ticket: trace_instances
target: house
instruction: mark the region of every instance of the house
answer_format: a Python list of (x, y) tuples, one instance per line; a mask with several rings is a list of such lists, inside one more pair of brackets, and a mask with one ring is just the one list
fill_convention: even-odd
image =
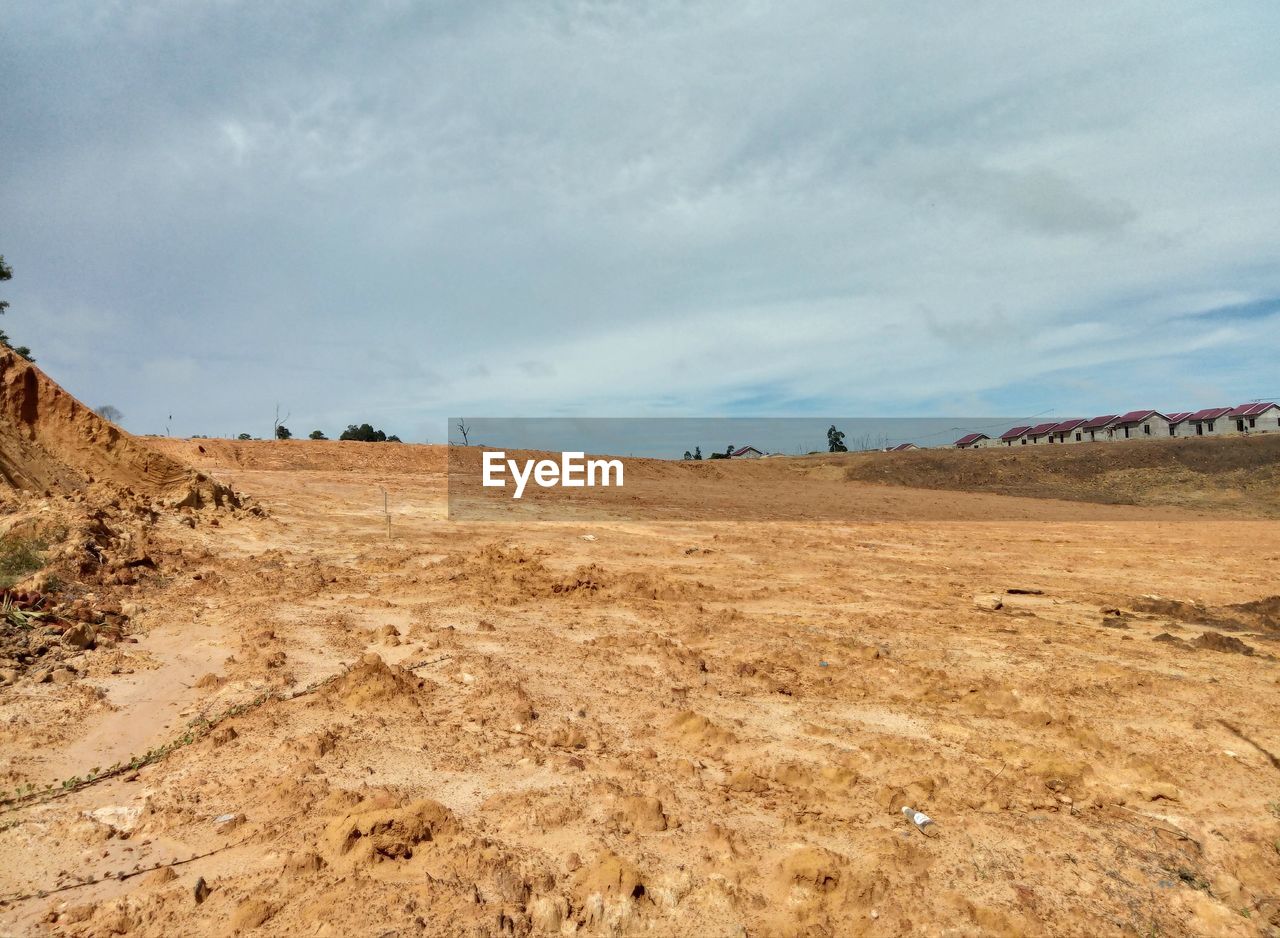
[(964, 449), (980, 448), (985, 445), (990, 439), (986, 434), (980, 433), (972, 433), (964, 436), (954, 442), (953, 447)]
[(730, 458), (739, 459), (757, 459), (767, 455), (753, 446), (745, 446), (733, 451), (730, 455)]
[(1025, 438), (1027, 433), (1032, 427), (1028, 425), (1012, 427), (1001, 435), (999, 439), (1000, 443), (1006, 446), (1011, 446), (1017, 443), (1025, 443)]
[(1108, 441), (1114, 438), (1114, 425), (1117, 419), (1117, 415), (1101, 415), (1085, 422), (1081, 429), (1088, 442)]
[(913, 443), (902, 443), (892, 447), (888, 448), (887, 452), (899, 452), (919, 449), (920, 447)]
[(1242, 404), (1227, 415), (1227, 420), (1234, 421), (1236, 433), (1246, 433), (1280, 431), (1280, 406), (1273, 402)]
[(1116, 417), (1114, 432), (1117, 439), (1148, 439), (1159, 436), (1168, 436), (1169, 419), (1156, 410), (1134, 410)]
[(1189, 423), (1189, 419), (1193, 412), (1172, 412), (1167, 415), (1169, 436), (1174, 437), (1195, 435)]
[(1225, 419), (1232, 409), (1228, 407), (1221, 407), (1217, 408), (1206, 408), (1191, 414), (1186, 420), (1192, 431), (1186, 435), (1205, 436), (1223, 435), (1228, 432), (1226, 428), (1227, 421)]
[(1037, 444), (1050, 442), (1049, 438), (1051, 430), (1058, 425), (1058, 421), (1050, 421), (1031, 427), (1027, 432), (1023, 442), (1029, 442), (1033, 444)]
[(1082, 426), (1087, 422), (1083, 417), (1060, 422), (1051, 429), (1049, 435), (1049, 443), (1084, 442)]

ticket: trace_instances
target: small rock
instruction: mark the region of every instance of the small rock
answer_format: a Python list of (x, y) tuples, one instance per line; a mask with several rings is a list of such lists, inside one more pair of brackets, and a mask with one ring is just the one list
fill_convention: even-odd
[(240, 813), (227, 813), (214, 818), (213, 824), (216, 831), (223, 834), (228, 833), (236, 829), (247, 820), (244, 814)]
[(96, 634), (93, 626), (85, 622), (81, 622), (66, 630), (62, 636), (63, 643), (68, 647), (86, 649), (95, 646)]
[(199, 877), (196, 882), (193, 890), (195, 902), (199, 904), (203, 903), (210, 894), (211, 890), (203, 877)]
[(54, 669), (49, 675), (53, 683), (64, 685), (71, 683), (75, 680), (75, 673), (71, 670), (64, 667)]

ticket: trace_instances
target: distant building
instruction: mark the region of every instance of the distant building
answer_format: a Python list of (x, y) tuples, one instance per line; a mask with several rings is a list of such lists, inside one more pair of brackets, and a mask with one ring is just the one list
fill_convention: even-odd
[(732, 452), (729, 458), (740, 459), (757, 459), (767, 455), (753, 446), (744, 446)]
[(1085, 442), (1082, 428), (1086, 421), (1083, 417), (1060, 422), (1049, 431), (1049, 443), (1066, 443)]
[(1121, 439), (1146, 439), (1168, 436), (1169, 419), (1156, 410), (1136, 410), (1120, 415), (1115, 422), (1115, 436)]
[(1108, 441), (1114, 438), (1114, 427), (1117, 420), (1117, 414), (1099, 416), (1085, 422), (1082, 426), (1082, 433), (1088, 442)]
[(886, 450), (888, 452), (898, 452), (921, 449), (920, 447), (913, 443), (904, 443), (891, 447)]
[(1280, 432), (1280, 406), (1273, 402), (1261, 403), (1244, 404), (1234, 409), (1227, 415), (1227, 419), (1234, 422), (1236, 432), (1244, 434), (1258, 432)]
[(1226, 407), (1206, 408), (1191, 414), (1187, 419), (1192, 431), (1187, 435), (1202, 436), (1218, 436), (1226, 434), (1227, 415), (1231, 412), (1232, 408)]
[(1046, 443), (1053, 444), (1121, 440), (1241, 435), (1255, 433), (1280, 432), (1280, 404), (1273, 402), (1256, 402), (1233, 407), (1208, 408), (1194, 412), (1181, 411), (1165, 413), (1150, 409), (1135, 410), (1122, 414), (1101, 415), (1088, 420), (1078, 419), (1012, 427), (994, 439), (980, 433), (967, 434), (954, 442), (953, 447), (961, 449)]
[(1039, 424), (1032, 427), (1027, 431), (1024, 441), (1033, 444), (1038, 444), (1050, 442), (1050, 433), (1057, 425), (1058, 421), (1050, 421), (1048, 422)]
[(1168, 432), (1170, 437), (1181, 437), (1194, 435), (1194, 431), (1191, 427), (1189, 420), (1193, 412), (1172, 412), (1166, 415), (1168, 422)]
[(1026, 443), (1026, 435), (1032, 428), (1028, 425), (1012, 427), (999, 437), (999, 443), (1006, 446), (1011, 446)]

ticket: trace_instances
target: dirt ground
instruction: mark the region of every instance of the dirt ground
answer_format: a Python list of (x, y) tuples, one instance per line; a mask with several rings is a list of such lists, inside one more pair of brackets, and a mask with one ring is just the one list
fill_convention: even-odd
[[(83, 653), (70, 683), (15, 681), (0, 696), (0, 934), (129, 935), (680, 935), (1277, 934), (1280, 927), (1280, 608), (1280, 522), (1106, 505), (1076, 521), (1057, 502), (935, 491), (969, 521), (854, 521), (807, 521), (447, 520), (445, 450), (422, 445), (150, 440), (148, 444), (251, 497), (267, 516), (192, 509), (157, 514), (148, 531), (157, 571), (109, 590), (128, 604), (131, 641)], [(892, 520), (906, 490), (840, 477), (829, 484)], [(797, 492), (795, 478), (765, 466), (746, 499), (830, 499), (827, 488)], [(922, 832), (900, 812), (906, 805), (934, 819)]]

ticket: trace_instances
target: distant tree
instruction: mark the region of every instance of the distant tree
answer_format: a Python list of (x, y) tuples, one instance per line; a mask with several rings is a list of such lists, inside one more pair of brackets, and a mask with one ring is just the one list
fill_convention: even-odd
[[(18, 355), (31, 362), (35, 361), (28, 346), (12, 346), (6, 332), (0, 329), (0, 344), (10, 348)], [(3, 255), (0, 255), (0, 282), (12, 280), (12, 270), (5, 261)], [(8, 302), (0, 299), (0, 314), (4, 313), (9, 306)]]
[(309, 434), (309, 439), (314, 440), (326, 440), (328, 439), (322, 430), (316, 429)]
[(827, 432), (829, 451), (833, 453), (840, 452), (848, 452), (847, 447), (844, 442), (845, 434), (832, 425)]
[(456, 426), (463, 439), (463, 445), (465, 446), (469, 445), (469, 437), (470, 427), (464, 423), (460, 418)]
[(386, 436), (386, 442), (402, 443), (402, 440), (396, 435)]
[(731, 458), (735, 448), (733, 444), (729, 444), (724, 455), (724, 458)]
[(119, 424), (122, 420), (124, 415), (118, 408), (108, 404), (96, 408), (95, 413), (102, 418), (111, 422)]
[[(346, 430), (341, 433), (339, 439), (344, 440), (367, 442), (383, 442), (389, 439), (383, 430), (373, 428), (368, 422), (358, 425), (353, 424), (348, 426)], [(395, 441), (399, 442), (398, 437)]]
[(686, 450), (683, 456), (683, 460), (688, 461), (692, 460), (692, 453)]
[(273, 420), (272, 435), (279, 439), (287, 439), (291, 436), (291, 432), (288, 436), (281, 436), (279, 431), (281, 427), (291, 416), (291, 412), (286, 414), (283, 420), (280, 416), (280, 406), (278, 402), (275, 406), (275, 415)]
[(279, 440), (287, 440), (292, 437), (292, 433), (287, 427), (282, 424), (278, 424), (275, 428), (275, 437)]
[(700, 446), (696, 446), (693, 457), (694, 461), (700, 461), (703, 457), (701, 451)]
[(237, 438), (238, 440), (245, 441), (252, 439), (251, 435), (247, 433), (240, 433)]

